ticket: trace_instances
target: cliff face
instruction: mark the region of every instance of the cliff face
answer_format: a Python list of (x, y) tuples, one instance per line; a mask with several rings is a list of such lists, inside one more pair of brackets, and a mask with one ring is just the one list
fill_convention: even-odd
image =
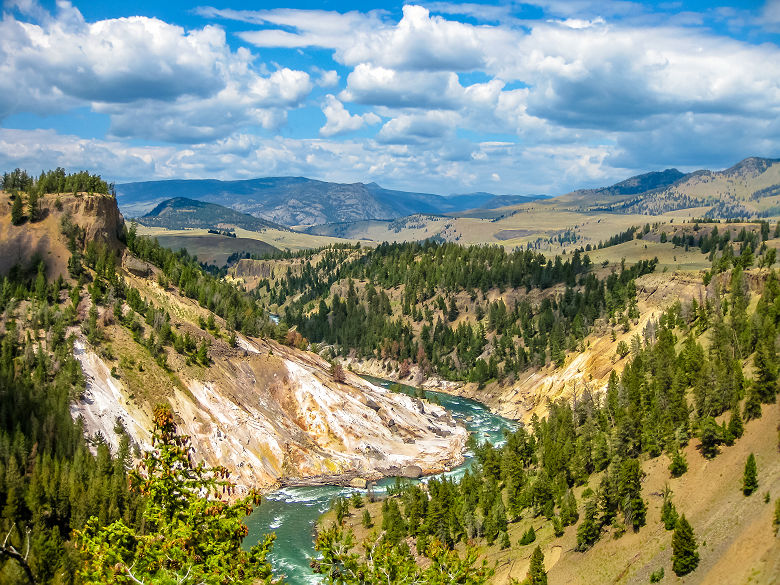
[[(107, 244), (116, 250), (121, 246), (120, 238), (124, 224), (124, 220), (120, 212), (115, 197), (106, 195), (86, 195), (82, 194), (77, 196), (59, 196), (63, 205), (63, 212), (70, 212), (74, 222), (84, 229), (86, 242), (95, 241)], [(46, 196), (47, 208), (53, 209), (53, 195)]]
[(67, 194), (48, 194), (40, 198), (40, 219), (34, 223), (26, 219), (19, 225), (12, 225), (10, 216), (11, 204), (10, 194), (0, 190), (0, 274), (6, 273), (15, 264), (28, 263), (36, 254), (46, 263), (48, 277), (55, 278), (60, 274), (67, 276), (67, 261), (70, 255), (66, 245), (66, 241), (61, 232), (61, 220), (66, 214), (70, 215), (72, 222), (84, 229), (85, 242), (94, 241), (106, 244), (115, 249), (119, 249), (122, 245), (120, 241), (124, 220), (117, 206), (115, 198), (107, 195)]
[[(219, 347), (209, 368), (202, 377), (190, 376), (189, 371), (178, 372), (184, 388), (171, 388), (165, 399), (175, 410), (181, 432), (191, 437), (196, 457), (212, 465), (222, 465), (229, 469), (241, 492), (249, 488), (269, 489), (281, 483), (302, 483), (314, 477), (341, 475), (374, 478), (399, 473), (404, 466), (419, 465), (424, 473), (441, 471), (462, 462), (467, 430), (456, 423), (443, 408), (369, 384), (348, 371), (342, 384), (331, 379), (326, 362), (317, 356), (267, 341), (240, 339), (240, 348), (231, 352)], [(111, 377), (109, 365), (81, 341), (75, 350), (87, 377), (87, 393), (72, 406), (73, 417), (83, 416), (86, 432), (91, 435), (99, 432), (116, 446), (115, 421), (119, 418), (136, 443), (148, 448), (154, 395), (135, 384), (129, 376), (119, 381)]]

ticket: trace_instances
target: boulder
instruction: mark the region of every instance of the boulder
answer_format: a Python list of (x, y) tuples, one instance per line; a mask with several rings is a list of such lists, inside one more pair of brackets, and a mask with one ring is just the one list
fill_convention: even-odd
[(415, 465), (408, 465), (401, 468), (400, 476), (405, 478), (416, 479), (422, 477), (422, 467)]
[(359, 477), (355, 477), (349, 482), (350, 487), (361, 489), (366, 489), (367, 485), (367, 480), (364, 478)]
[(152, 271), (149, 264), (134, 257), (127, 255), (124, 261), (124, 267), (131, 273), (140, 277), (148, 277)]

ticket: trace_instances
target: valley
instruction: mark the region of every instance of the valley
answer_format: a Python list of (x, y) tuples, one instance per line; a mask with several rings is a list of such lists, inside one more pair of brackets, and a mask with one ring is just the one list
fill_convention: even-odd
[[(776, 268), (780, 229), (767, 201), (744, 194), (772, 179), (776, 164), (749, 161), (709, 179), (732, 190), (733, 201), (759, 202), (749, 218), (719, 219), (706, 204), (676, 209), (668, 204), (704, 174), (639, 177), (608, 189), (447, 216), (423, 214), (317, 226), (279, 225), (213, 204), (184, 200), (161, 204), (148, 218), (126, 223), (100, 177), (87, 177), (92, 190), (39, 194), (32, 188), (1, 192), (0, 245), (5, 252), (0, 294), (4, 399), (0, 420), (15, 420), (20, 409), (32, 409), (22, 444), (3, 429), (3, 466), (19, 470), (19, 461), (34, 461), (21, 482), (0, 484), (0, 496), (11, 502), (16, 489), (32, 494), (38, 474), (79, 457), (89, 471), (52, 480), (39, 499), (14, 504), (19, 518), (63, 505), (53, 500), (59, 482), (69, 482), (67, 525), (48, 517), (29, 525), (36, 538), (73, 561), (81, 554), (54, 535), (84, 534), (101, 539), (113, 521), (136, 531), (148, 493), (134, 490), (134, 467), (160, 451), (161, 404), (186, 443), (189, 463), (230, 479), (221, 492), (191, 501), (239, 507), (265, 493), (266, 500), (249, 518), (242, 556), (257, 542), (270, 554), (266, 571), (286, 573), (291, 583), (315, 582), (348, 557), (369, 573), (389, 561), (419, 576), (458, 565), (480, 583), (522, 582), (537, 544), (552, 582), (641, 584), (662, 567), (671, 576), (670, 532), (659, 523), (664, 500), (686, 514), (699, 543), (700, 566), (684, 582), (771, 583), (780, 573), (772, 529), (780, 478), (776, 443), (780, 288)], [(738, 491), (744, 461), (751, 452), (758, 462), (759, 492), (748, 498)], [(660, 213), (652, 215), (603, 210), (603, 197), (630, 203), (638, 197)], [(16, 584), (24, 563), (0, 560), (0, 575)], [(365, 557), (363, 539), (385, 556)], [(738, 560), (748, 567), (743, 573), (725, 569)], [(277, 527), (274, 549), (264, 534)], [(725, 479), (705, 487), (711, 473)], [(14, 543), (24, 535), (11, 526)], [(682, 460), (685, 472), (669, 472)]]

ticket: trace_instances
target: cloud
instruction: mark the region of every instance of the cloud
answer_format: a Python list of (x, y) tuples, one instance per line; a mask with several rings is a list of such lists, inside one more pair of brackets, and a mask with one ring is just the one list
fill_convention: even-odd
[(348, 75), (346, 88), (341, 94), (341, 100), (371, 105), (381, 105), (396, 108), (412, 107), (419, 108), (457, 108), (463, 95), (463, 89), (455, 73), (433, 72), (398, 71), (379, 66), (361, 63)]
[[(486, 185), (505, 192), (565, 192), (573, 180), (578, 187), (587, 181), (625, 178), (626, 174), (598, 164), (611, 150), (605, 147), (583, 147), (570, 145), (562, 149), (525, 148), (513, 143), (472, 143), (462, 140), (443, 141), (439, 144), (390, 144), (367, 140), (290, 139), (278, 136), (271, 138), (239, 133), (209, 143), (188, 145), (134, 146), (119, 140), (86, 139), (49, 130), (16, 130), (0, 128), (0, 168), (22, 167), (31, 168), (62, 166), (69, 169), (88, 168), (115, 182), (178, 178), (215, 178), (228, 180), (264, 176), (307, 176), (323, 180), (341, 182), (375, 181), (386, 187), (444, 193), (480, 188)], [(500, 169), (501, 183), (496, 183), (492, 175)]]
[(340, 78), (337, 71), (333, 70), (322, 70), (315, 67), (314, 70), (319, 76), (316, 83), (319, 87), (333, 87), (338, 85)]
[(321, 136), (329, 137), (357, 130), (367, 124), (370, 125), (377, 124), (382, 120), (377, 115), (371, 112), (361, 115), (352, 115), (347, 111), (343, 105), (335, 96), (328, 94), (322, 108), (323, 112), (326, 117), (326, 124), (319, 131)]
[(218, 10), (211, 8), (199, 9), (202, 15), (225, 18), (266, 25), (272, 24), (283, 28), (241, 32), (239, 36), (247, 42), (259, 47), (318, 47), (335, 50), (335, 60), (349, 67), (367, 63), (387, 68), (424, 71), (441, 70), (474, 71), (486, 65), (488, 60), (485, 48), (504, 39), (504, 31), (499, 28), (481, 28), (431, 15), (423, 6), (407, 5), (403, 8), (403, 18), (396, 24), (385, 20), (382, 12), (374, 11), (365, 14), (356, 12), (341, 13), (318, 10), (313, 11), (286, 9), (251, 11)]
[[(266, 76), (257, 71), (252, 54), (246, 49), (230, 50), (222, 28), (211, 25), (188, 31), (157, 19), (137, 16), (86, 23), (78, 10), (65, 2), (59, 2), (57, 15), (44, 14), (40, 23), (21, 21), (6, 13), (0, 25), (0, 118), (23, 111), (46, 115), (85, 105), (112, 117), (112, 131), (115, 135), (176, 141), (209, 140), (231, 133), (236, 124), (254, 124), (272, 129), (285, 119), (286, 110), (299, 106), (313, 87), (307, 73), (282, 68)], [(35, 12), (31, 3), (24, 12)]]
[[(0, 158), (13, 167), (14, 162), (49, 156), (81, 168), (92, 162), (119, 174), (139, 172), (135, 177), (305, 174), (335, 180), (377, 180), (389, 186), (458, 191), (481, 182), (508, 192), (557, 191), (619, 179), (649, 166), (728, 164), (750, 154), (777, 155), (780, 152), (780, 48), (772, 43), (755, 44), (750, 35), (728, 36), (729, 26), (756, 27), (756, 39), (780, 22), (780, 4), (775, 0), (749, 13), (717, 8), (685, 13), (671, 6), (596, 0), (529, 0), (484, 9), (480, 5), (435, 2), (427, 6), (406, 5), (400, 18), (383, 11), (233, 10), (202, 7), (195, 11), (212, 22), (190, 29), (143, 16), (87, 22), (76, 8), (62, 1), (51, 14), (32, 0), (7, 1), (0, 26), (0, 120), (20, 111), (45, 115), (86, 107), (111, 119), (106, 141), (88, 141), (59, 135), (20, 134), (17, 155), (6, 131)], [(310, 139), (292, 140), (281, 135), (291, 109), (310, 107), (317, 114), (294, 119), (309, 125)], [(219, 25), (221, 18), (233, 20), (232, 28), (243, 28), (230, 39)], [(292, 49), (273, 52), (279, 64), (259, 60), (273, 48)], [(143, 140), (167, 143), (165, 147), (137, 146)], [(290, 64), (308, 61), (307, 73)], [(50, 166), (48, 157), (29, 166)], [(365, 138), (369, 126), (377, 125), (373, 137)], [(315, 122), (321, 107), (325, 125)], [(361, 129), (360, 139), (348, 135)]]
[(432, 110), (427, 112), (409, 115), (401, 115), (387, 122), (382, 128), (377, 137), (380, 142), (401, 144), (413, 142), (421, 142), (433, 139), (440, 139), (453, 135), (459, 117), (454, 112)]
[[(282, 33), (281, 46), (314, 46), (332, 49), (336, 60), (352, 68), (340, 100), (398, 109), (406, 108), (470, 110), (483, 118), (504, 123), (504, 129), (521, 134), (528, 130), (525, 124), (507, 128), (506, 122), (536, 123), (540, 119), (557, 128), (627, 131), (651, 118), (668, 113), (742, 113), (747, 116), (763, 115), (780, 105), (780, 51), (776, 45), (755, 45), (714, 34), (706, 28), (656, 23), (661, 14), (648, 15), (648, 7), (631, 1), (597, 2), (590, 0), (536, 0), (529, 2), (560, 18), (518, 21), (506, 5), (490, 12), (492, 18), (501, 18), (498, 25), (474, 25), (431, 15), (423, 6), (405, 5), (402, 18), (394, 23), (380, 13), (339, 13), (323, 11), (281, 10), (240, 13), (245, 21), (285, 27), (244, 33), (243, 38), (260, 46), (278, 46), (273, 34)], [(507, 102), (500, 96), (477, 111), (457, 77), (458, 73), (481, 71), (496, 85), (519, 82), (528, 88), (520, 118), (500, 105)], [(475, 16), (479, 11), (476, 6), (435, 3), (430, 6), (443, 13)], [(679, 13), (678, 22), (701, 22), (705, 14)], [(764, 13), (774, 15), (776, 2), (768, 4)], [(464, 114), (460, 119), (469, 123), (475, 116)], [(652, 25), (643, 20), (651, 16), (657, 21)], [(543, 134), (561, 134), (550, 128)]]

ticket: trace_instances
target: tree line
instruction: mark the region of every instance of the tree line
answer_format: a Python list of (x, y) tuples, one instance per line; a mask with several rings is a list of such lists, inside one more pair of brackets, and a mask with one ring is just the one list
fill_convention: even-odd
[[(527, 547), (537, 539), (531, 526), (516, 543), (508, 538), (508, 524), (524, 519), (549, 520), (556, 536), (561, 536), (565, 526), (576, 525), (578, 551), (585, 551), (610, 532), (616, 539), (627, 530), (640, 531), (647, 523), (647, 503), (641, 491), (643, 461), (666, 453), (670, 459), (669, 476), (678, 477), (687, 471), (688, 463), (681, 449), (696, 436), (702, 458), (717, 458), (723, 445), (731, 445), (742, 436), (746, 422), (761, 416), (761, 404), (776, 402), (778, 390), (777, 330), (780, 325), (780, 283), (777, 272), (770, 272), (755, 310), (749, 314), (744, 279), (739, 268), (732, 275), (729, 292), (707, 306), (706, 323), (700, 310), (684, 311), (674, 305), (634, 340), (630, 359), (621, 375), (613, 372), (603, 396), (583, 387), (569, 400), (549, 404), (546, 418), (534, 417), (529, 427), (506, 433), (503, 446), (472, 445), (478, 463), (459, 480), (433, 479), (427, 485), (398, 483), (383, 504), (376, 526), (381, 528), (381, 541), (404, 555), (411, 555), (407, 542), (410, 536), (418, 555), (426, 555), (432, 541), (451, 549), (459, 542), (481, 541), (504, 548)], [(694, 532), (686, 517), (677, 512), (671, 491), (665, 492), (661, 519), (667, 530), (673, 530), (673, 569), (679, 576), (696, 569), (699, 559)], [(747, 497), (757, 488), (755, 460), (751, 454), (746, 464), (741, 488)], [(742, 365), (751, 360), (754, 376), (744, 376)], [(573, 490), (578, 486), (586, 486), (578, 502)], [(719, 425), (714, 417), (729, 412), (729, 418)], [(333, 536), (326, 546), (335, 546)]]

